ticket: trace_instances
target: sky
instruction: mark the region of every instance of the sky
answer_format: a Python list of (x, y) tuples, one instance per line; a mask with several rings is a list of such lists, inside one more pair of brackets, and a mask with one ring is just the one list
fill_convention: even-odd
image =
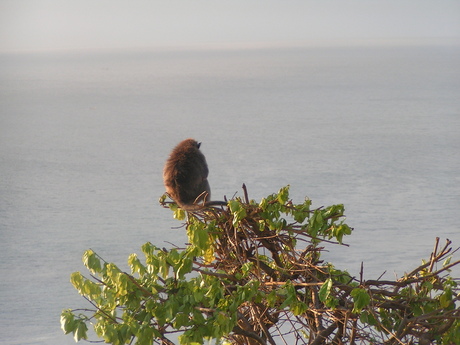
[(166, 47), (232, 46), (309, 45), (326, 45), (360, 43), (378, 44), (388, 42), (408, 42), (439, 41), (460, 42), (460, 0), (277, 0), (95, 0), (0, 0), (0, 52), (70, 50), (105, 49), (148, 49)]

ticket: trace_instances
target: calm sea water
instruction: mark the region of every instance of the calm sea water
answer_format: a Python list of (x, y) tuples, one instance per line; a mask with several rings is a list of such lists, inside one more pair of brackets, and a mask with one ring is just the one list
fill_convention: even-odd
[(88, 306), (69, 283), (70, 273), (78, 270), (87, 273), (80, 261), (84, 250), (91, 248), (107, 260), (125, 267), (129, 253), (141, 253), (140, 246), (147, 241), (166, 247), (168, 241), (180, 245), (187, 241), (183, 229), (177, 229), (169, 211), (158, 206), (157, 199), (163, 192), (161, 176), (162, 166), (171, 148), (183, 138), (193, 137), (200, 141), (210, 167), (210, 181), (215, 199), (241, 194), (241, 184), (246, 182), (251, 198), (259, 199), (290, 183), (293, 201), (301, 202), (307, 195), (315, 206), (345, 203), (348, 223), (356, 229), (348, 241), (350, 247), (330, 247), (324, 258), (356, 274), (363, 260), (365, 278), (376, 278), (385, 271), (388, 278), (399, 276), (415, 267), (430, 254), (435, 237), (448, 238), (460, 247), (458, 216), (460, 201), (460, 48), (456, 46), (395, 47), (151, 52), (34, 55), (0, 55), (0, 344), (74, 344), (72, 337), (62, 335), (58, 318), (62, 309)]

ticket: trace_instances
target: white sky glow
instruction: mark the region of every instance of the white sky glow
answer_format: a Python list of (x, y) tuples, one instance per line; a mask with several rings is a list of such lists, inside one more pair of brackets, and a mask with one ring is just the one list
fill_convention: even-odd
[(17, 51), (37, 51), (75, 49), (117, 49), (220, 45), (331, 44), (359, 41), (374, 42), (405, 40), (429, 40), (434, 41), (444, 39), (460, 42), (460, 0), (388, 0), (384, 1), (368, 0), (324, 0), (320, 1), (298, 0), (279, 1), (269, 0), (236, 0), (228, 1), (206, 0), (183, 1), (177, 0), (160, 1), (156, 0), (125, 1), (115, 0), (1, 0), (0, 5), (0, 52)]

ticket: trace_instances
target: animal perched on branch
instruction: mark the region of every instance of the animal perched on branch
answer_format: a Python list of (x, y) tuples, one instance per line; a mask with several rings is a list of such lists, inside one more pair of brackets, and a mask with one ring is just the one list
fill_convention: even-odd
[(165, 165), (163, 172), (164, 185), (165, 185), (167, 194), (183, 209), (189, 211), (199, 210), (206, 206), (225, 205), (225, 202), (217, 201), (209, 201), (211, 196), (211, 191), (209, 183), (207, 179), (209, 171), (205, 157), (199, 149), (201, 144), (195, 140), (190, 138), (182, 141), (173, 149)]

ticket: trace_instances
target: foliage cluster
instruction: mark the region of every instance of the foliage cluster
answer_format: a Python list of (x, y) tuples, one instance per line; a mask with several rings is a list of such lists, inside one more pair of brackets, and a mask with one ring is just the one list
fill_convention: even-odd
[[(81, 295), (91, 303), (92, 307), (87, 309), (64, 310), (61, 315), (61, 326), (65, 333), (73, 333), (75, 340), (88, 339), (88, 325), (92, 323), (96, 336), (113, 345), (130, 344), (146, 345), (155, 344), (173, 344), (170, 337), (176, 333), (181, 344), (202, 344), (209, 338), (220, 344), (429, 344), (435, 341), (440, 344), (460, 344), (460, 290), (456, 279), (449, 275), (450, 268), (460, 262), (451, 262), (452, 249), (449, 240), (443, 248), (437, 241), (430, 259), (403, 277), (394, 281), (364, 280), (362, 272), (358, 279), (320, 259), (325, 243), (341, 246), (344, 237), (353, 231), (344, 221), (344, 206), (340, 205), (311, 209), (310, 199), (295, 205), (289, 198), (289, 187), (284, 188), (258, 202), (249, 199), (244, 187), (244, 197), (230, 200), (227, 207), (206, 209), (187, 215), (186, 226), (189, 242), (185, 248), (164, 249), (147, 242), (142, 246), (143, 260), (133, 253), (128, 260), (131, 272), (123, 272), (115, 264), (106, 262), (90, 249), (85, 252), (83, 260), (90, 273), (88, 278), (78, 272), (72, 273), (71, 282)], [(183, 220), (186, 215), (173, 204), (169, 204), (176, 218)]]

